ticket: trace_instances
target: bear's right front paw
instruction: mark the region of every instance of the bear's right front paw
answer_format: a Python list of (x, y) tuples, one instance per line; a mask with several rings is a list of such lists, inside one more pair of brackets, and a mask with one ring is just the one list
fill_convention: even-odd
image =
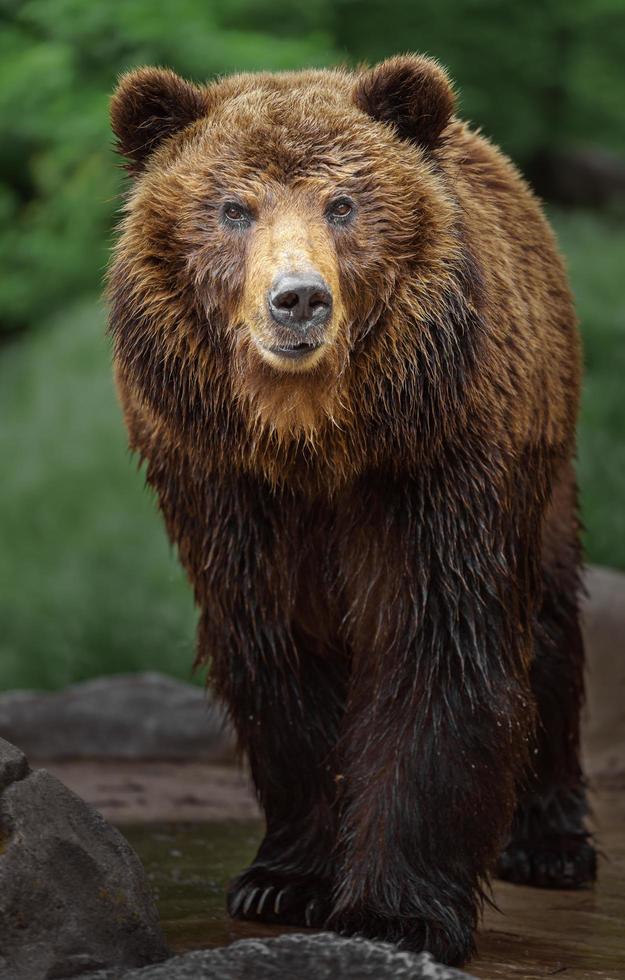
[(310, 928), (323, 928), (329, 914), (330, 886), (324, 880), (312, 877), (281, 874), (260, 866), (252, 866), (236, 878), (229, 887), (227, 903), (229, 914), (236, 919), (302, 926)]

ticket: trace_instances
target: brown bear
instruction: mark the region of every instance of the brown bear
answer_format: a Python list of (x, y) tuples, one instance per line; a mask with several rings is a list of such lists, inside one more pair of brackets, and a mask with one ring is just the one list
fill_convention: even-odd
[(477, 917), (493, 869), (512, 882), (574, 888), (595, 878), (595, 854), (584, 820), (587, 808), (579, 754), (579, 714), (583, 693), (583, 652), (578, 619), (579, 531), (573, 463), (581, 355), (571, 297), (554, 238), (534, 196), (507, 158), (454, 115), (455, 97), (445, 72), (433, 60), (406, 54), (371, 69), (235, 75), (198, 87), (165, 70), (145, 68), (123, 76), (112, 103), (112, 126), (133, 177), (110, 274), (111, 324), (118, 385), (132, 448), (139, 453), (201, 610), (197, 658), (228, 707), (266, 816), (266, 834), (254, 862), (230, 886), (227, 907), (235, 918), (330, 928), (388, 940), (456, 964), (471, 956)]

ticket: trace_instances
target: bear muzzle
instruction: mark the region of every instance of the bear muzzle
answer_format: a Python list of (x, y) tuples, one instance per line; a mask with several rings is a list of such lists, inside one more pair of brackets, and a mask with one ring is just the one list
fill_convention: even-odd
[(267, 305), (271, 320), (275, 325), (275, 343), (263, 344), (264, 349), (274, 357), (292, 361), (310, 359), (325, 343), (327, 326), (332, 314), (333, 301), (331, 289), (317, 272), (295, 273), (290, 272), (277, 276), (267, 294)]

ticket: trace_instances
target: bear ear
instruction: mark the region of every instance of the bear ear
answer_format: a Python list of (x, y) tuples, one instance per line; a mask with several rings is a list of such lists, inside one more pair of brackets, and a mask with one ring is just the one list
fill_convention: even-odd
[(208, 102), (206, 91), (182, 79), (171, 70), (156, 68), (140, 68), (122, 76), (111, 102), (111, 125), (117, 140), (116, 147), (119, 153), (128, 159), (127, 170), (135, 175), (142, 170), (149, 156), (162, 141), (208, 113)]
[(379, 121), (393, 124), (399, 136), (427, 149), (433, 149), (455, 110), (455, 96), (447, 74), (435, 60), (422, 56), (404, 55), (390, 58), (362, 74), (358, 79), (354, 95), (355, 104), (370, 116)]

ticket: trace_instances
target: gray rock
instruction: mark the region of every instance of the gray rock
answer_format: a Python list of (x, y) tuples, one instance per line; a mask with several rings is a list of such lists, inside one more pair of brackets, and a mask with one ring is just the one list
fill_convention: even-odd
[(13, 691), (0, 696), (0, 736), (21, 746), (28, 756), (39, 759), (100, 758), (141, 759), (155, 758), (160, 760), (195, 759), (214, 762), (230, 757), (233, 753), (234, 741), (221, 710), (202, 689), (155, 673), (143, 673), (105, 677), (71, 686), (60, 692)]
[(89, 980), (366, 980), (370, 978), (389, 980), (471, 980), (470, 975), (434, 962), (428, 953), (415, 954), (399, 951), (390, 945), (357, 938), (348, 938), (329, 933), (313, 934), (289, 934), (265, 940), (257, 939), (242, 940), (222, 949), (194, 952), (173, 958), (160, 965), (130, 971), (112, 970), (90, 975)]
[(30, 770), (22, 753), (0, 738), (0, 980), (51, 980), (113, 965), (138, 966), (163, 960), (168, 951), (160, 929), (156, 907), (140, 862), (124, 838), (95, 811), (44, 770)]
[(24, 753), (15, 746), (0, 739), (0, 792), (11, 783), (20, 780), (25, 777), (29, 770), (28, 764)]
[(583, 606), (583, 618), (587, 657), (587, 701), (584, 716), (583, 740), (587, 771), (591, 777), (604, 776), (610, 777), (625, 773), (625, 574), (605, 568), (595, 567), (588, 569), (585, 582), (589, 594)]

